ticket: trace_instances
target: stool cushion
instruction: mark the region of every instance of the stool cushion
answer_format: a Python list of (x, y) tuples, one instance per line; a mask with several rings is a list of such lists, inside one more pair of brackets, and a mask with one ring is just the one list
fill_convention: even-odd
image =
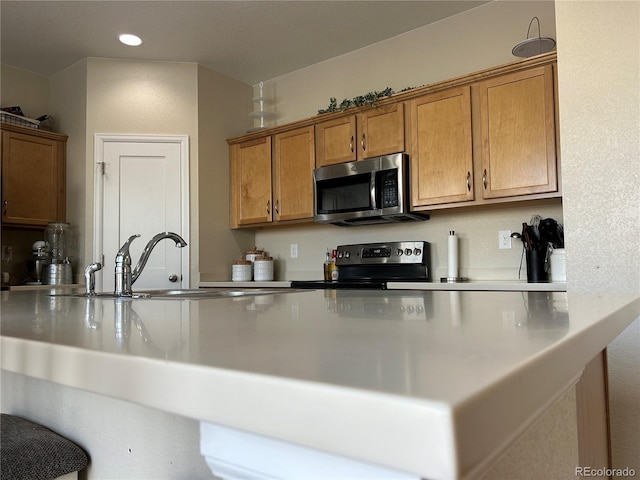
[(23, 418), (7, 414), (0, 414), (0, 434), (1, 438), (0, 453), (0, 464), (1, 480), (49, 480), (72, 472), (81, 470), (87, 466), (88, 458), (85, 452), (76, 444), (41, 425), (32, 422)]

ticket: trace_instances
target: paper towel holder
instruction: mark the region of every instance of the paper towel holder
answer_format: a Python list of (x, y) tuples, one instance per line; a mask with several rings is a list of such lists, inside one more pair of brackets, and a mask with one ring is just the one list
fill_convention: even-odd
[[(448, 243), (449, 247), (448, 258), (449, 265), (447, 270), (448, 276), (440, 279), (441, 283), (458, 283), (467, 282), (470, 280), (465, 277), (458, 277), (458, 251), (457, 238), (453, 229), (449, 231)], [(453, 259), (454, 264), (451, 263)]]

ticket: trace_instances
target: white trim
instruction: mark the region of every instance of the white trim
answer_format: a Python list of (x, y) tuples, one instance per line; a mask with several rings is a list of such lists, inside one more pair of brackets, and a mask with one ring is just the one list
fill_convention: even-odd
[[(181, 250), (181, 270), (182, 280), (180, 284), (182, 288), (190, 288), (190, 254), (191, 250), (190, 227), (190, 207), (189, 174), (190, 170), (189, 135), (155, 135), (103, 134), (95, 133), (94, 138), (94, 206), (93, 241), (93, 251), (91, 256), (94, 262), (102, 262), (103, 248), (102, 240), (104, 185), (103, 175), (101, 173), (104, 160), (105, 143), (178, 143), (180, 147), (181, 203), (181, 235), (185, 236), (189, 245)], [(102, 275), (96, 275), (96, 290), (102, 290)]]

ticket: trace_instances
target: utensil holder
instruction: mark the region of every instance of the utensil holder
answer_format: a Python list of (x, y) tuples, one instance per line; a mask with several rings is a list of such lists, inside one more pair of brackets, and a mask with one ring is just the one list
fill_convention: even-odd
[(526, 253), (527, 281), (531, 283), (540, 283), (548, 281), (547, 274), (544, 266), (546, 254), (546, 248), (541, 250), (527, 250)]

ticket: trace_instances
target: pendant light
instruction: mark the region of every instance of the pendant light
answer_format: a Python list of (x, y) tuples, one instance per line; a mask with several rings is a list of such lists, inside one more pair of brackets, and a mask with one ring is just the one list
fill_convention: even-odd
[[(527, 38), (513, 47), (512, 52), (514, 56), (525, 58), (549, 52), (555, 47), (556, 43), (554, 39), (547, 37), (540, 37), (540, 23), (538, 17), (533, 17), (529, 25), (527, 33)], [(530, 29), (535, 19), (537, 23), (538, 29), (538, 36), (536, 37), (529, 38)]]

